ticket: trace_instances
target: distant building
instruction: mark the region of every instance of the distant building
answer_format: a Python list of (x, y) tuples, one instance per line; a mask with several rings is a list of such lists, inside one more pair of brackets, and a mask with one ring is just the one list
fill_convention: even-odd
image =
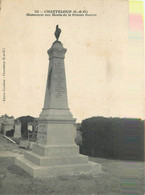
[(12, 116), (8, 116), (6, 113), (4, 116), (3, 114), (0, 118), (0, 133), (4, 134), (5, 135), (7, 131), (14, 129), (14, 117)]
[(21, 131), (22, 137), (27, 138), (28, 136), (28, 131), (33, 131), (31, 132), (35, 131), (36, 127), (35, 127), (37, 123), (35, 118), (31, 116), (27, 115), (29, 116), (23, 116), (16, 119), (17, 121), (18, 119), (21, 123)]

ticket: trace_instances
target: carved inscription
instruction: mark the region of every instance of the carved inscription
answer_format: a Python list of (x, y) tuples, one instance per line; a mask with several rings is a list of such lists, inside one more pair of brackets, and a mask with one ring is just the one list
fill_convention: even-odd
[(58, 98), (62, 97), (62, 96), (66, 91), (65, 81), (64, 68), (63, 63), (59, 62), (60, 63), (56, 63), (55, 66), (55, 74), (56, 72), (55, 79), (55, 97)]
[(39, 125), (37, 137), (39, 139), (37, 139), (39, 143), (43, 143), (46, 138), (47, 133), (45, 129), (46, 129), (46, 125), (40, 124)]

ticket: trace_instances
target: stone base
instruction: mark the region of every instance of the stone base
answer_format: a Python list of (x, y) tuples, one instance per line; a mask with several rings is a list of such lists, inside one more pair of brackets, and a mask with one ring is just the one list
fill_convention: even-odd
[(87, 174), (92, 173), (96, 173), (101, 172), (101, 165), (96, 163), (90, 162), (88, 161), (88, 157), (83, 155), (80, 155), (78, 151), (78, 147), (76, 145), (68, 146), (46, 146), (42, 145), (34, 144), (32, 151), (33, 152), (26, 152), (23, 157), (16, 158), (15, 163), (35, 178), (50, 177), (62, 176), (67, 175)]
[(76, 131), (75, 123), (75, 119), (72, 118), (68, 119), (49, 119), (52, 117), (46, 118), (48, 119), (39, 118), (38, 122), (38, 126), (37, 141), (33, 145), (32, 152), (26, 152), (23, 157), (17, 158), (15, 162), (19, 166), (34, 177), (38, 178), (47, 177), (51, 177), (69, 175), (74, 175), (84, 173), (89, 174), (87, 173), (101, 172), (101, 166), (96, 163), (88, 162), (88, 157), (83, 155), (79, 155), (79, 147), (75, 144), (74, 140)]

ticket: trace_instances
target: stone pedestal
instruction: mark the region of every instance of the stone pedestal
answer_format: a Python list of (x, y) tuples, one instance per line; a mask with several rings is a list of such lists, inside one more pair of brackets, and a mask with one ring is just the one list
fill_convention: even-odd
[(48, 51), (49, 59), (49, 66), (48, 77), (46, 87), (45, 99), (44, 103), (44, 107), (38, 119), (38, 127), (37, 140), (35, 144), (33, 145), (32, 152), (26, 152), (24, 156), (16, 159), (16, 164), (20, 166), (34, 177), (48, 177), (66, 175), (71, 175), (83, 173), (97, 172), (101, 172), (101, 167), (98, 163), (88, 162), (88, 156), (80, 155), (78, 146), (74, 143), (76, 130), (75, 123), (76, 119), (74, 119), (68, 107), (66, 83), (64, 63), (64, 57), (66, 50), (63, 46), (61, 42), (56, 41)]

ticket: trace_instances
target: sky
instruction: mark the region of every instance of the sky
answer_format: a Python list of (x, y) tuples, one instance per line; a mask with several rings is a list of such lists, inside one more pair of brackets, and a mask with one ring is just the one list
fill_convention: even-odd
[[(0, 77), (1, 88), (0, 93), (1, 100), (0, 103), (0, 115), (7, 113), (8, 115), (16, 117), (27, 115), (38, 117), (43, 107), (48, 68), (49, 63), (47, 51), (55, 40), (54, 33), (56, 24), (58, 24), (62, 30), (60, 40), (67, 49), (65, 57), (65, 63), (68, 97), (69, 107), (74, 117), (79, 122), (86, 118), (94, 116), (117, 117), (131, 117), (144, 118), (144, 61), (143, 46), (141, 38), (143, 31), (141, 26), (138, 32), (138, 22), (135, 23), (137, 14), (142, 15), (142, 8), (133, 5), (133, 1), (130, 1), (130, 5), (126, 0), (110, 0), (92, 0), (91, 4), (89, 0), (74, 1), (67, 5), (65, 0), (59, 2), (58, 0), (50, 1), (43, 0), (43, 1), (36, 0), (31, 2), (27, 0), (15, 1), (6, 0), (1, 2), (0, 23), (4, 27), (0, 29), (0, 41), (1, 53), (0, 51), (1, 65), (0, 74), (3, 75), (3, 49), (5, 53), (5, 76)], [(26, 13), (34, 13), (34, 9), (44, 12), (44, 10), (54, 10), (52, 9), (67, 10), (87, 10), (91, 14), (97, 14), (97, 16), (88, 16), (84, 17), (70, 16), (39, 17), (33, 16), (26, 16)], [(5, 101), (3, 101), (4, 92), (3, 89), (3, 81), (5, 78)], [(130, 10), (133, 16), (129, 17), (129, 5), (133, 7)], [(133, 25), (129, 25), (128, 18), (130, 19)]]

